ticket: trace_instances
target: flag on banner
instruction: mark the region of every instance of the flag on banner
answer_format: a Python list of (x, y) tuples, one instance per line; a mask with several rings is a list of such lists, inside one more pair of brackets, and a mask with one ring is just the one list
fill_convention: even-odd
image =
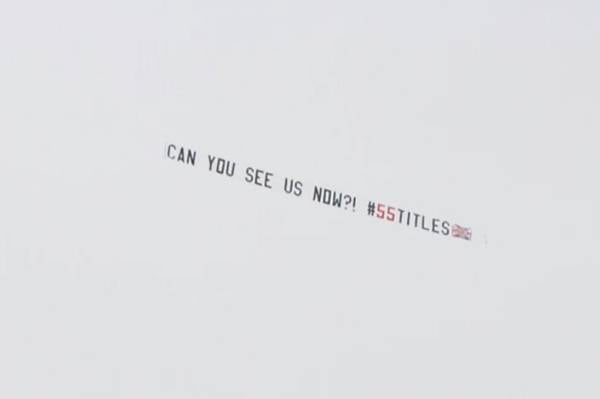
[(463, 227), (456, 224), (452, 226), (452, 235), (453, 237), (462, 238), (466, 240), (471, 240), (471, 237), (472, 233), (470, 228)]

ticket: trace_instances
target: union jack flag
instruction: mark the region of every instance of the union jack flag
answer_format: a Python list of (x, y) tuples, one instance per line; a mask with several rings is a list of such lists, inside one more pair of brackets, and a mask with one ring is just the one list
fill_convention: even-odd
[(471, 240), (472, 233), (470, 228), (463, 227), (456, 224), (452, 226), (452, 236), (454, 237), (461, 238), (467, 240)]

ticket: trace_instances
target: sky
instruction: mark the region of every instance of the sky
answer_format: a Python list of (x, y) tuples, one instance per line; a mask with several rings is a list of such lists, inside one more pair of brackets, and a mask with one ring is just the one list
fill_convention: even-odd
[[(260, 1), (107, 1), (91, 3), (23, 1), (0, 5), (0, 181), (0, 381), (0, 396), (15, 398), (399, 398), (597, 398), (600, 392), (597, 380), (600, 326), (598, 311), (600, 195), (597, 133), (600, 129), (600, 26), (596, 22), (600, 6), (593, 1)], [(372, 201), (471, 227), (472, 241), (441, 236), (367, 215), (367, 204)], [(311, 198), (314, 184), (357, 197), (356, 212), (317, 203)], [(209, 170), (208, 155), (236, 162), (236, 174), (230, 178)], [(245, 182), (247, 166), (273, 174), (273, 189)], [(168, 145), (197, 151), (195, 166), (169, 159)], [(285, 177), (303, 181), (304, 194), (298, 198), (281, 190)]]

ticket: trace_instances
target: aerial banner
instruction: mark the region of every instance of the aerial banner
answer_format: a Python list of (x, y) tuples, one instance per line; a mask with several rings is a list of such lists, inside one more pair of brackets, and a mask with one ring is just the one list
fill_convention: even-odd
[(211, 154), (203, 154), (187, 146), (183, 146), (170, 143), (165, 146), (165, 155), (168, 160), (192, 167), (198, 167), (209, 173), (220, 175), (224, 177), (239, 180), (247, 184), (259, 186), (267, 190), (282, 192), (292, 197), (310, 199), (313, 203), (334, 208), (356, 215), (363, 215), (389, 223), (393, 223), (405, 228), (419, 230), (426, 233), (443, 237), (457, 238), (462, 240), (471, 241), (473, 236), (472, 229), (444, 218), (430, 215), (400, 206), (387, 204), (371, 199), (360, 199), (354, 194), (337, 190), (329, 186), (324, 186), (310, 183), (303, 179), (277, 174), (267, 169), (240, 163), (239, 161), (228, 159)]

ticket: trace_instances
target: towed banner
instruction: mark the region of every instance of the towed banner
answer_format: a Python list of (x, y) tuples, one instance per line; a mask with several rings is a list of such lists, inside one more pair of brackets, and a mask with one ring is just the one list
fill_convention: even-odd
[[(295, 197), (310, 196), (315, 203), (342, 209), (349, 212), (363, 214), (390, 223), (394, 223), (444, 237), (452, 237), (472, 241), (472, 229), (440, 218), (433, 218), (411, 210), (392, 206), (378, 202), (369, 200), (362, 205), (357, 196), (334, 190), (330, 188), (317, 185), (309, 185), (300, 180), (287, 177), (276, 187), (275, 173), (266, 170), (250, 166), (240, 168), (237, 162), (210, 154), (202, 155), (190, 148), (173, 144), (167, 144), (165, 150), (166, 159), (193, 167), (204, 167), (206, 171), (231, 178), (241, 175), (245, 183), (257, 185), (269, 190), (277, 189)], [(204, 163), (199, 159), (204, 157)]]

